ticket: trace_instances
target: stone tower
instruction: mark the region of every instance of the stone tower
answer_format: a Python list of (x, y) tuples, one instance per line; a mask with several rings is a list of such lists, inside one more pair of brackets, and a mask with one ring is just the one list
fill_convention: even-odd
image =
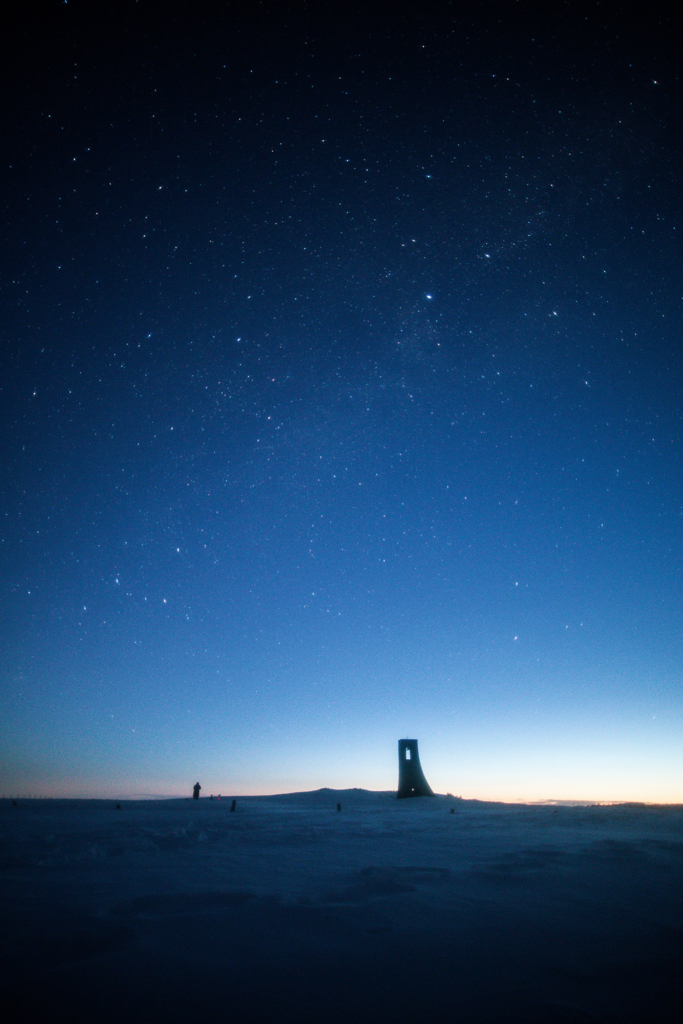
[(402, 739), (398, 741), (399, 775), (397, 799), (422, 796), (435, 796), (428, 783), (421, 767), (418, 751), (418, 741), (414, 739)]

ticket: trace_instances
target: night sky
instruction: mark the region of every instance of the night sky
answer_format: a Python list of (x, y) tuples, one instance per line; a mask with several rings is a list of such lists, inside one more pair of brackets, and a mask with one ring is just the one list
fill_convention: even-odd
[(328, 787), (396, 788), (398, 738), (418, 737), (424, 773), (435, 791), (485, 799), (683, 800), (683, 290), (680, 238), (683, 234), (682, 27), (651, 3), (633, 17), (603, 4), (443, 3), (406, 16), (395, 6), (142, 3), (26, 3), (4, 27), (1, 184), (2, 238), (0, 783), (4, 795), (186, 795), (199, 779), (203, 795), (278, 792)]

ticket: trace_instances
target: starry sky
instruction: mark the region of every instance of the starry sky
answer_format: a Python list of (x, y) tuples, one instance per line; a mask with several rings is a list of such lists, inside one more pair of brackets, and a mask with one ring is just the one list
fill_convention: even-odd
[(396, 788), (398, 737), (418, 737), (424, 773), (435, 790), (484, 799), (683, 800), (683, 301), (680, 238), (683, 234), (681, 26), (652, 3), (630, 18), (608, 4), (444, 3), (405, 15), (393, 6), (123, 3), (28, 3), (7, 23), (3, 47), (1, 292), (0, 791), (5, 794), (133, 796), (189, 793), (267, 793), (330, 787)]

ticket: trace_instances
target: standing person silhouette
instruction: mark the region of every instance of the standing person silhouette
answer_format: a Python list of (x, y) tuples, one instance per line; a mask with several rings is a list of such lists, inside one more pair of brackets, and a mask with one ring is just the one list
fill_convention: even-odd
[(199, 798), (199, 793), (201, 789), (199, 782), (196, 782), (193, 788), (193, 799), (198, 800)]

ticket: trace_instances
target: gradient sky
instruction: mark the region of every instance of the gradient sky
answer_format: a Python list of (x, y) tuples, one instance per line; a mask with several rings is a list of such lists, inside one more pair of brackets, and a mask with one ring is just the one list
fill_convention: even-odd
[(3, 59), (2, 251), (0, 793), (117, 796), (201, 792), (258, 793), (333, 787), (396, 788), (398, 737), (418, 737), (424, 772), (434, 790), (487, 799), (621, 799), (683, 802), (683, 292), (680, 237), (683, 233), (681, 27), (648, 4), (637, 21), (602, 4), (438, 4), (438, 15), (328, 5), (161, 5), (26, 4), (7, 28)]

